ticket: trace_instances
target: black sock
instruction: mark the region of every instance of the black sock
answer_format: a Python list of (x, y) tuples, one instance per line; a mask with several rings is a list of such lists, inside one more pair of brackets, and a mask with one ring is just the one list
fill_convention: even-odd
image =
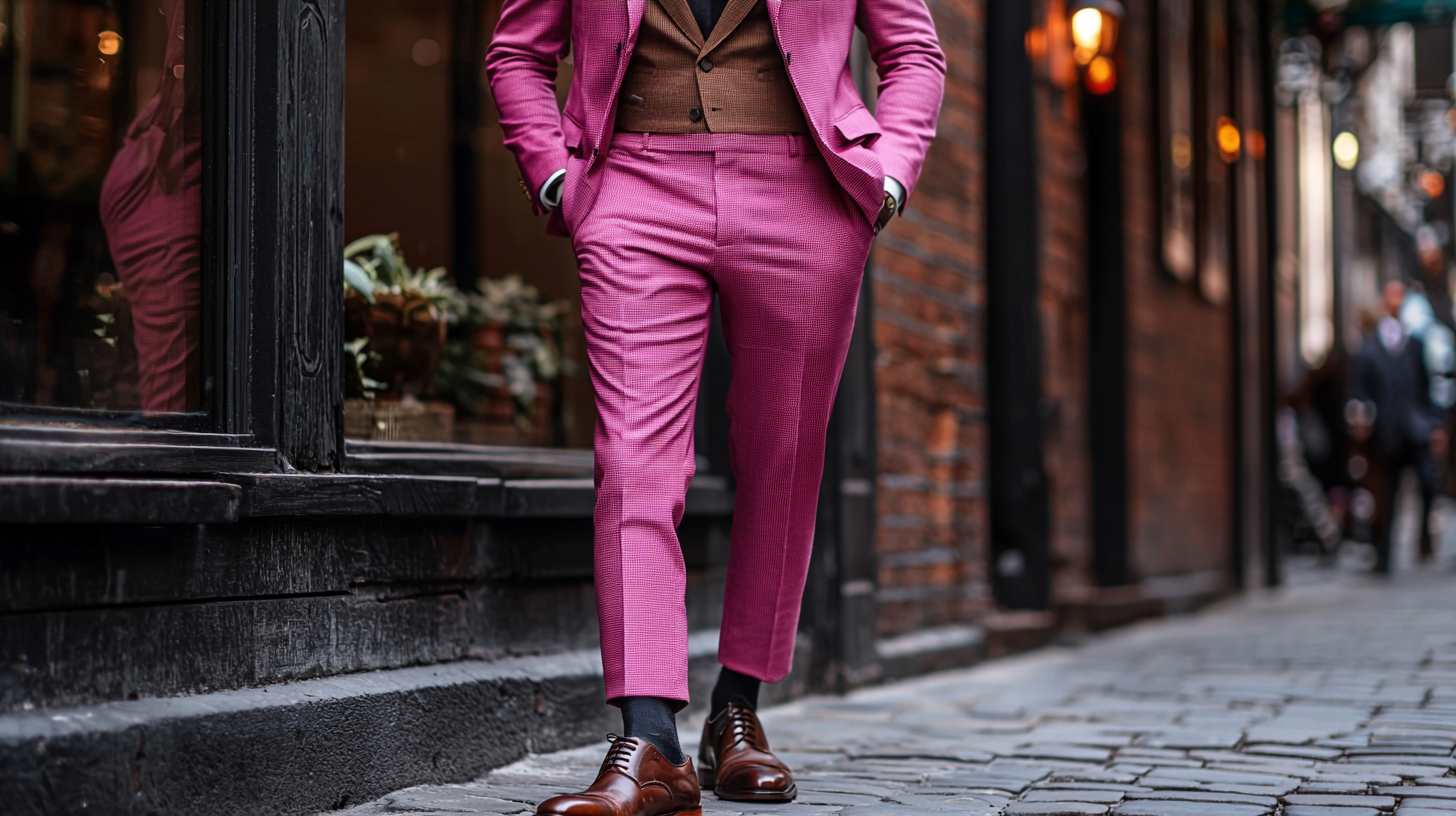
[(642, 739), (654, 745), (670, 763), (677, 765), (683, 763), (684, 757), (679, 740), (672, 703), (664, 698), (652, 697), (623, 697), (620, 706), (624, 724), (625, 736)]
[(761, 681), (723, 666), (711, 696), (711, 707), (710, 718), (727, 708), (730, 700), (740, 698), (750, 710), (756, 710)]

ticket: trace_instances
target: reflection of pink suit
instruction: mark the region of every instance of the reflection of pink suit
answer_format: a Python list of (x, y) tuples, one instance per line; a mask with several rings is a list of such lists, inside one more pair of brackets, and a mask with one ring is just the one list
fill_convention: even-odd
[(201, 118), (186, 111), (185, 72), (185, 0), (176, 0), (171, 17), (163, 77), (158, 93), (142, 108), (114, 159), (101, 188), (100, 213), (112, 256), (132, 307), (143, 410), (158, 412), (179, 412), (197, 409), (201, 234)]
[[(675, 533), (694, 468), (692, 422), (713, 294), (719, 295), (733, 370), (729, 396), (731, 464), (738, 480), (719, 659), (731, 669), (774, 683), (789, 671), (810, 553), (828, 419), (851, 335), (863, 269), (889, 175), (913, 191), (937, 122), (945, 65), (924, 0), (766, 0), (771, 24), (811, 132), (807, 137), (716, 133), (673, 135), (613, 133), (617, 98), (648, 0), (506, 0), (486, 63), (507, 146), (516, 154), (527, 190), (534, 192), (559, 168), (567, 171), (561, 208), (551, 214), (548, 231), (572, 236), (580, 267), (583, 316), (596, 401), (596, 572), (607, 697), (650, 696), (688, 700), (684, 563)], [(863, 30), (882, 79), (876, 116), (862, 104), (849, 70), (849, 55), (856, 24)], [(572, 52), (575, 78), (563, 112), (557, 108), (554, 86), (559, 57)]]

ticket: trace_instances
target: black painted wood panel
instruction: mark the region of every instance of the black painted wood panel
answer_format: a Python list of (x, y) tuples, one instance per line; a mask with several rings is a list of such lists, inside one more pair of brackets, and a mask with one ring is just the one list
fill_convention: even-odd
[(311, 474), (230, 474), (221, 477), (243, 485), (243, 515), (250, 517), (324, 515), (379, 515), (413, 517), (452, 517), (476, 515), (478, 481), (469, 477), (355, 476)]
[(68, 427), (49, 425), (7, 424), (3, 428), (4, 440), (18, 440), (103, 444), (154, 444), (189, 445), (207, 447), (236, 447), (251, 443), (251, 439), (245, 436), (230, 434), (196, 433), (183, 431), (112, 428)]
[(154, 606), (109, 608), (6, 616), (0, 631), (0, 710), (12, 710), (28, 700), (58, 705), (204, 691), (464, 658), (469, 654), (471, 639), (467, 600), (460, 586), (415, 587), (407, 597), (394, 597), (386, 590), (343, 595)]
[(445, 443), (350, 441), (346, 442), (348, 471), (354, 472), (389, 474), (498, 476), (504, 478), (553, 478), (592, 477), (594, 457), (592, 450), (532, 448)]
[(222, 471), (242, 471), (269, 472), (277, 469), (276, 454), (270, 449), (156, 444), (102, 443), (76, 443), (0, 438), (0, 473), (142, 473), (207, 474)]
[[(462, 659), (487, 659), (595, 648), (598, 634), (595, 594), (590, 580), (486, 583), (441, 582), (359, 587), (349, 592), (285, 598), (252, 598), (218, 602), (90, 608), (0, 616), (0, 712), (17, 710), (25, 705), (79, 705), (139, 697), (170, 696)], [(688, 574), (687, 611), (692, 632), (715, 628), (721, 621), (723, 578), (721, 569)]]
[[(0, 525), (0, 622), (7, 613), (68, 610), (88, 607), (156, 604), (341, 593), (362, 585), (413, 585), (445, 582), (514, 583), (590, 580), (593, 575), (593, 526), (590, 518), (522, 519), (424, 519), (350, 516), (246, 519), (234, 524), (96, 525)], [(730, 522), (724, 517), (687, 517), (677, 531), (688, 571), (719, 571), (727, 561)]]
[[(470, 580), (483, 573), (490, 537), (468, 519), (300, 518), (247, 520), (227, 525), (94, 525), (0, 526), (0, 627), (6, 613), (33, 611), (342, 593), (362, 584), (454, 582)], [(537, 535), (551, 535), (550, 530), (537, 527)]]
[(278, 341), (280, 372), (278, 447), (291, 465), (301, 471), (338, 471), (343, 469), (342, 288), (344, 131), (343, 126), (344, 0), (277, 0), (277, 185), (276, 189)]
[[(244, 520), (233, 524), (157, 525), (0, 525), (0, 710), (25, 703), (56, 705), (123, 699), (128, 695), (168, 695), (466, 657), (484, 658), (591, 648), (596, 638), (590, 519), (452, 520), (349, 516)], [(719, 516), (686, 519), (679, 532), (689, 573), (687, 605), (693, 631), (711, 628), (720, 620), (728, 522)]]
[(178, 523), (227, 523), (237, 521), (241, 490), (234, 485), (199, 481), (100, 479), (22, 476), (18, 477), (0, 477), (0, 523), (77, 523), (110, 522), (134, 524)]
[(213, 101), (222, 97), (226, 108), (208, 114), (209, 125), (226, 129), (221, 140), (224, 160), (206, 168), (205, 193), (213, 208), (208, 223), (212, 225), (205, 247), (218, 289), (209, 302), (208, 329), (213, 340), (212, 365), (218, 382), (215, 414), (219, 431), (253, 434), (263, 445), (276, 445), (274, 410), (277, 383), (272, 268), (258, 266), (259, 255), (271, 256), (272, 244), (258, 244), (259, 204), (274, 186), (259, 187), (259, 143), (274, 144), (274, 132), (261, 130), (260, 124), (273, 122), (274, 97), (262, 98), (258, 81), (259, 63), (271, 67), (265, 48), (277, 48), (260, 34), (273, 31), (263, 15), (264, 0), (234, 0), (226, 4), (208, 3), (209, 39), (207, 78)]
[(583, 462), (554, 457), (534, 457), (483, 450), (478, 453), (392, 452), (368, 453), (349, 453), (346, 460), (348, 473), (391, 475), (426, 475), (475, 476), (505, 478), (591, 478), (593, 465), (590, 455)]
[(588, 478), (572, 479), (505, 480), (505, 513), (511, 516), (537, 518), (554, 517), (592, 517), (595, 505), (595, 494), (592, 479)]

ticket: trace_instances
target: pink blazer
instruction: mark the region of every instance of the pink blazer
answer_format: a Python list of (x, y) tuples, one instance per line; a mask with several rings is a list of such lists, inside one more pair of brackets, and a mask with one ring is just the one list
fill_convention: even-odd
[[(912, 193), (934, 134), (943, 94), (945, 63), (925, 0), (765, 0), (790, 77), (816, 141), (834, 176), (873, 224), (884, 199), (883, 179), (888, 174)], [(575, 188), (564, 190), (564, 196), (582, 196), (588, 207), (595, 196), (597, 159), (611, 145), (617, 96), (634, 47), (647, 0), (505, 0), (485, 65), (507, 146), (516, 156), (525, 189), (538, 213), (542, 211), (536, 193), (553, 172), (566, 167), (569, 155), (585, 161), (583, 172), (573, 173)], [(849, 56), (856, 24), (864, 32), (881, 80), (875, 115), (861, 101), (850, 72)], [(559, 61), (571, 52), (575, 77), (563, 111), (558, 108), (555, 85)], [(547, 232), (565, 235), (559, 213), (552, 213)]]

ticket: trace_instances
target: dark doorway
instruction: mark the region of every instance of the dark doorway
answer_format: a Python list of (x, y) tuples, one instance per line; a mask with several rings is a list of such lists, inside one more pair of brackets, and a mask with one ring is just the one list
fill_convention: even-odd
[(987, 336), (986, 345), (990, 470), (991, 567), (996, 600), (1012, 609), (1046, 609), (1049, 604), (1049, 502), (1043, 455), (1042, 366), (1041, 332), (1036, 303), (1039, 286), (1039, 230), (1032, 66), (1023, 46), (1035, 3), (998, 2), (987, 5), (987, 176)]
[(1090, 457), (1092, 476), (1093, 573), (1098, 586), (1115, 586), (1129, 583), (1126, 397), (1126, 331), (1121, 112), (1121, 89), (1115, 88), (1101, 95), (1082, 91), (1082, 124), (1087, 163), (1086, 179), (1089, 319), (1089, 393)]

